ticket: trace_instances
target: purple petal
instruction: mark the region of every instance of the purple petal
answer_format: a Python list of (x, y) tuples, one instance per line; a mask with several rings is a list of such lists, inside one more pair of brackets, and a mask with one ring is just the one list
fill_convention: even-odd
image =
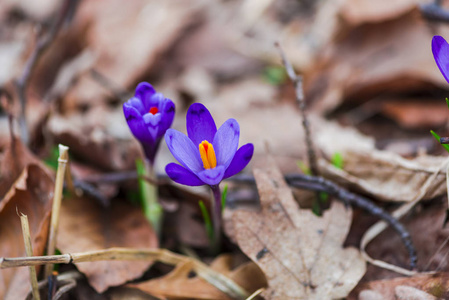
[(192, 186), (198, 186), (206, 184), (202, 181), (194, 174), (190, 171), (179, 165), (175, 163), (171, 163), (166, 166), (165, 170), (168, 176), (174, 181), (180, 184)]
[(172, 154), (178, 161), (182, 165), (187, 169), (195, 173), (202, 171), (203, 167), (199, 151), (198, 149), (188, 137), (182, 133), (173, 129), (168, 129), (165, 134), (165, 138), (167, 145), (169, 149)]
[(435, 61), (442, 74), (448, 83), (449, 83), (449, 46), (448, 44), (443, 37), (439, 36), (434, 36), (432, 40), (432, 50)]
[(162, 103), (165, 99), (165, 98), (162, 93), (155, 93), (151, 95), (145, 104), (147, 107), (148, 111), (153, 107), (157, 107), (160, 112), (162, 104)]
[(246, 144), (239, 148), (227, 169), (224, 175), (224, 179), (228, 178), (238, 173), (245, 168), (253, 156), (254, 148), (253, 144), (249, 143), (250, 144)]
[(228, 119), (218, 130), (213, 140), (213, 144), (217, 160), (217, 165), (222, 165), (226, 168), (228, 167), (238, 148), (239, 136), (240, 130), (238, 122), (234, 119)]
[(151, 137), (148, 133), (148, 130), (146, 126), (142, 116), (135, 107), (131, 105), (127, 102), (123, 104), (123, 109), (126, 120), (131, 131), (136, 138), (141, 141), (150, 142), (152, 141)]
[(217, 131), (215, 123), (210, 113), (204, 105), (199, 103), (193, 103), (188, 110), (186, 118), (187, 124), (186, 124), (188, 136), (193, 142), (197, 147), (203, 140), (207, 140), (208, 142), (212, 142)]
[(174, 119), (175, 113), (175, 108), (174, 104), (170, 99), (166, 98), (163, 101), (160, 106), (160, 111), (162, 115), (162, 117), (159, 126), (159, 135), (161, 136), (166, 133), (164, 132), (171, 126)]
[(144, 107), (142, 102), (139, 98), (135, 97), (132, 97), (127, 101), (123, 104), (125, 110), (125, 106), (128, 107), (133, 107), (142, 115), (146, 113), (148, 113), (147, 112)]
[(144, 123), (146, 124), (148, 131), (151, 135), (151, 137), (155, 140), (161, 137), (162, 136), (158, 136), (159, 131), (159, 127), (162, 116), (161, 113), (154, 114), (148, 113), (143, 116)]
[(135, 97), (140, 98), (143, 103), (146, 109), (147, 109), (146, 104), (154, 93), (156, 93), (156, 92), (152, 85), (146, 82), (140, 82), (136, 88), (135, 93)]
[(206, 169), (198, 173), (197, 174), (197, 175), (201, 181), (202, 180), (205, 184), (213, 186), (219, 184), (223, 178), (225, 171), (225, 170), (224, 166), (217, 166), (216, 168), (210, 169)]

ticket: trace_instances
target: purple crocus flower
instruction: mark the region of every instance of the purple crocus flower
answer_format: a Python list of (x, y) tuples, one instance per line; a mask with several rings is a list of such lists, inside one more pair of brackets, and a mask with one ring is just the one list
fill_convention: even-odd
[(144, 150), (146, 157), (152, 165), (162, 137), (173, 122), (175, 111), (174, 103), (169, 99), (164, 97), (161, 93), (157, 93), (150, 83), (142, 82), (136, 88), (134, 97), (133, 97), (123, 104), (123, 111), (129, 127), (134, 136), (139, 140)]
[(190, 106), (186, 116), (188, 136), (180, 132), (173, 129), (166, 130), (165, 138), (168, 148), (181, 165), (175, 163), (171, 163), (166, 166), (166, 172), (171, 179), (178, 183), (191, 186), (208, 185), (214, 188), (223, 180), (238, 173), (248, 164), (252, 157), (254, 149), (253, 144), (248, 144), (244, 145), (238, 149), (239, 137), (240, 132), (239, 125), (235, 119), (229, 119), (217, 130), (215, 123), (210, 113), (205, 106), (199, 103), (195, 103)]
[(432, 50), (435, 61), (442, 74), (448, 83), (449, 83), (449, 45), (443, 37), (439, 36), (434, 36), (432, 40)]

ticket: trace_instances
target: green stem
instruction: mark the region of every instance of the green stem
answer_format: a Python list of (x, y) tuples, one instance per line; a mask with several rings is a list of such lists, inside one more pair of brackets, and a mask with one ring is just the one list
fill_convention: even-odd
[[(157, 186), (143, 179), (140, 179), (139, 182), (142, 195), (142, 203), (144, 214), (147, 219), (151, 224), (159, 238), (160, 236), (163, 217), (163, 210), (161, 206), (158, 201), (158, 191)], [(138, 175), (144, 175), (153, 180), (156, 181), (157, 179), (156, 175), (152, 166), (149, 161), (145, 160), (145, 168), (143, 168), (143, 174)]]
[(212, 251), (216, 253), (220, 252), (221, 244), (221, 237), (222, 231), (221, 233), (222, 221), (222, 207), (221, 192), (218, 184), (214, 186), (211, 186), (212, 192), (213, 192), (212, 207), (214, 235), (214, 238), (212, 247)]

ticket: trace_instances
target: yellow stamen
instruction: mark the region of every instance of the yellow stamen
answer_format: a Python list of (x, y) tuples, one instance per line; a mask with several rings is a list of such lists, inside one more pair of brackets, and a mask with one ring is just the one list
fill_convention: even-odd
[(204, 168), (207, 169), (215, 168), (217, 164), (215, 152), (212, 144), (205, 140), (199, 144), (199, 150), (203, 164)]

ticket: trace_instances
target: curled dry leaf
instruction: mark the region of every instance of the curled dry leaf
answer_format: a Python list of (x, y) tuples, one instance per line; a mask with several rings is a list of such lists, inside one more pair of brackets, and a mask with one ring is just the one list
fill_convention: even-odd
[(11, 186), (27, 166), (32, 163), (35, 164), (39, 164), (40, 162), (18, 138), (14, 138), (13, 142), (10, 141), (6, 148), (2, 154), (0, 161), (0, 200), (11, 187)]
[(293, 198), (292, 193), (272, 159), (269, 159), (268, 167), (254, 170), (262, 208), (260, 212), (234, 211), (232, 217), (232, 224), (237, 242), (243, 252), (251, 258), (265, 273), (269, 287), (262, 295), (267, 299), (335, 299), (344, 297), (353, 289), (365, 272), (366, 266), (358, 250), (351, 248), (342, 249), (342, 245), (348, 233), (352, 218), (352, 210), (335, 201), (329, 210), (324, 213), (323, 217), (316, 216), (310, 210), (300, 209)]
[(435, 64), (430, 49), (430, 42), (434, 34), (447, 36), (447, 28), (440, 27), (437, 33), (430, 31), (416, 8), (409, 12), (388, 22), (380, 22), (360, 25), (352, 28), (337, 41), (329, 45), (318, 57), (319, 63), (306, 74), (305, 90), (306, 98), (314, 104), (314, 108), (320, 111), (331, 111), (340, 105), (344, 99), (364, 100), (388, 93), (395, 93), (421, 91), (429, 88), (429, 83), (446, 87), (446, 83)]
[[(150, 280), (142, 283), (129, 285), (131, 287), (137, 288), (147, 293), (161, 298), (190, 299), (204, 299), (227, 300), (231, 299), (225, 294), (213, 286), (197, 276), (190, 276), (192, 271), (192, 262), (186, 262), (180, 264), (172, 271), (168, 274), (160, 278)], [(232, 256), (224, 254), (220, 256), (213, 261), (210, 267), (214, 270), (219, 272), (232, 280), (251, 293), (262, 287), (266, 286), (266, 280), (264, 275), (257, 265), (252, 262), (245, 263), (241, 265), (234, 270), (231, 270), (232, 266)]]
[(411, 277), (404, 277), (385, 280), (374, 281), (364, 284), (359, 287), (350, 295), (349, 300), (362, 299), (371, 299), (361, 297), (360, 295), (368, 294), (380, 296), (385, 300), (408, 299), (406, 300), (417, 299), (430, 299), (448, 299), (449, 295), (449, 273), (437, 273), (433, 274), (418, 275)]
[[(23, 242), (21, 224), (17, 211), (26, 214), (28, 217), (30, 226), (33, 251), (33, 255), (43, 255), (46, 244), (51, 210), (54, 185), (52, 178), (48, 175), (46, 171), (36, 164), (28, 165), (0, 203), (0, 252), (2, 257), (14, 257), (25, 256), (25, 247)], [(28, 268), (13, 268), (9, 269), (0, 270), (0, 298), (7, 300), (24, 299), (31, 288), (31, 284), (29, 284), (29, 272)]]
[[(82, 252), (103, 249), (113, 247), (152, 248), (158, 247), (158, 241), (155, 233), (145, 218), (140, 208), (133, 206), (122, 201), (114, 201), (109, 208), (101, 207), (95, 202), (86, 198), (69, 198), (62, 201), (60, 220), (57, 243), (57, 248), (66, 253)], [(100, 262), (77, 263), (77, 268), (87, 276), (90, 285), (98, 292), (102, 293), (110, 287), (120, 285), (130, 280), (138, 278), (148, 269), (152, 262), (100, 261)]]
[[(324, 176), (347, 186), (352, 186), (381, 200), (392, 201), (404, 201), (408, 202), (412, 201), (420, 194), (423, 187), (427, 187), (422, 199), (430, 199), (446, 193), (446, 177), (443, 167), (447, 159), (443, 157), (424, 156), (409, 160), (390, 152), (372, 149), (371, 151), (353, 151), (349, 150), (342, 153), (344, 158), (344, 170), (337, 169), (328, 162), (322, 160), (320, 164), (321, 170)], [(435, 179), (431, 177), (437, 172)]]

